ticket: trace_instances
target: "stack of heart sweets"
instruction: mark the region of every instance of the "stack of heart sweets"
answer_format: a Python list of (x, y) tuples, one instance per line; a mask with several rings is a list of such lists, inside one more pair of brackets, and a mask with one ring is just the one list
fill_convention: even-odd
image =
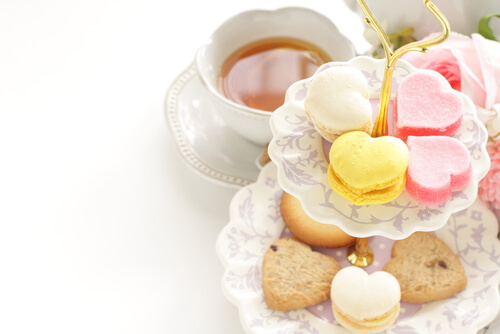
[[(461, 96), (453, 90), (445, 79), (431, 71), (419, 71), (411, 74), (402, 81), (397, 91), (394, 109), (394, 136), (372, 138), (372, 108), (368, 98), (367, 80), (359, 70), (344, 65), (327, 69), (315, 76), (309, 88), (305, 103), (306, 114), (323, 137), (332, 142), (328, 175), (329, 182), (334, 190), (355, 204), (374, 204), (387, 202), (397, 197), (405, 187), (414, 198), (425, 204), (439, 204), (448, 200), (452, 192), (466, 186), (471, 176), (471, 165), (469, 152), (461, 142), (450, 136), (457, 130), (462, 121), (464, 105)], [(281, 201), (281, 212), (284, 222), (294, 237), (275, 240), (265, 253), (263, 263), (263, 289), (266, 302), (270, 308), (282, 311), (304, 308), (321, 302), (330, 298), (335, 319), (344, 327), (354, 333), (378, 333), (390, 327), (399, 315), (400, 302), (424, 303), (448, 298), (466, 288), (467, 278), (461, 261), (449, 247), (432, 233), (418, 231), (406, 239), (394, 241), (391, 257), (382, 270), (369, 275), (363, 269), (353, 266), (342, 268), (334, 258), (312, 250), (310, 246), (340, 248), (353, 245), (356, 240), (334, 225), (322, 224), (311, 219), (304, 211), (298, 199), (284, 191)], [(429, 101), (439, 101), (439, 113)], [(428, 172), (433, 169), (432, 177)]]
[(463, 99), (459, 92), (455, 91), (441, 75), (429, 70), (420, 70), (409, 75), (399, 85), (394, 102), (393, 119), (394, 136), (371, 137), (372, 125), (372, 107), (368, 99), (368, 85), (365, 76), (357, 69), (345, 65), (328, 69), (315, 76), (309, 88), (304, 104), (306, 114), (320, 134), (327, 140), (333, 142), (330, 150), (329, 159), (328, 181), (335, 191), (355, 204), (378, 204), (388, 202), (396, 198), (405, 188), (412, 197), (424, 204), (438, 205), (447, 201), (453, 191), (463, 189), (469, 182), (472, 174), (470, 153), (463, 143), (452, 137), (462, 123), (464, 108)]

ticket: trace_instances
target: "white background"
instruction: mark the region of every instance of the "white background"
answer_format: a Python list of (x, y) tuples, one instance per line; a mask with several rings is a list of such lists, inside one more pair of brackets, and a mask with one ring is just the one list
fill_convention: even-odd
[(228, 205), (237, 189), (214, 183), (197, 175), (181, 161), (164, 116), (163, 103), (168, 86), (191, 62), (197, 49), (224, 20), (244, 10), (259, 8), (270, 9), (294, 5), (305, 6), (321, 11), (335, 22), (348, 36), (359, 37), (360, 31), (345, 29), (355, 17), (347, 14), (341, 1), (243, 1), (71, 0), (1, 0), (0, 5), (0, 333), (203, 333), (208, 334), (243, 333), (237, 310), (223, 295), (220, 287), (223, 268), (215, 252), (217, 234), (228, 221)]

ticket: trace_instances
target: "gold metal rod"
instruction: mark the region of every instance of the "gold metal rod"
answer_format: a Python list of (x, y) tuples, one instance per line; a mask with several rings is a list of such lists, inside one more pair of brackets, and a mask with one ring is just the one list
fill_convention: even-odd
[(386, 56), (386, 60), (390, 58), (392, 51), (391, 44), (389, 38), (383, 29), (381, 25), (373, 13), (364, 0), (358, 0), (358, 4), (365, 14), (366, 16), (364, 19), (367, 24), (375, 31), (381, 42)]
[[(393, 53), (390, 65), (394, 66), (398, 58), (404, 54), (410, 51), (427, 52), (429, 47), (440, 44), (447, 39), (451, 31), (449, 23), (445, 16), (442, 13), (430, 0), (423, 0), (424, 4), (438, 20), (441, 24), (442, 28), (441, 34), (436, 37), (426, 40), (413, 42), (405, 45), (400, 48)], [(357, 0), (360, 1), (365, 1), (363, 0)]]
[(348, 253), (348, 261), (352, 264), (361, 267), (366, 267), (372, 263), (374, 257), (372, 249), (369, 246), (369, 238), (357, 238), (355, 245), (349, 248)]
[(386, 136), (389, 135), (387, 116), (388, 112), (387, 113), (391, 95), (392, 81), (394, 67), (386, 67), (384, 71), (384, 78), (382, 82), (380, 101), (380, 105), (382, 110), (380, 110), (372, 130), (371, 136), (374, 137)]

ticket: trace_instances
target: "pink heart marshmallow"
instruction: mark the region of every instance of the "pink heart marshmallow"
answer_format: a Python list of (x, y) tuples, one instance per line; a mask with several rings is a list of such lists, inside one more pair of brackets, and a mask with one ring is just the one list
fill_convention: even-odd
[(453, 134), (460, 126), (462, 121), (464, 110), (464, 103), (460, 93), (451, 88), (450, 84), (441, 75), (434, 71), (428, 70), (420, 70), (411, 74), (401, 81), (396, 94), (394, 113), (394, 135), (400, 138), (404, 139), (410, 136), (428, 136), (432, 135), (449, 136)]
[(431, 205), (444, 203), (451, 197), (451, 193), (462, 189), (467, 186), (471, 178), (472, 170), (470, 153), (463, 143), (452, 137), (438, 136), (419, 137), (415, 136), (411, 136), (407, 138), (407, 143), (409, 150), (409, 160), (407, 174), (406, 189), (415, 199), (422, 203)]

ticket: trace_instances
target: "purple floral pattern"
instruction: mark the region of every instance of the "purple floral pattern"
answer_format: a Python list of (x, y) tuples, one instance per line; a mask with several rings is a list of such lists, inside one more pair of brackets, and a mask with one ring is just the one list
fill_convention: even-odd
[[(226, 268), (223, 279), (223, 287), (229, 299), (239, 307), (242, 323), (247, 332), (251, 334), (276, 333), (285, 334), (318, 334), (325, 333), (348, 334), (336, 321), (327, 321), (304, 309), (285, 312), (268, 309), (263, 298), (261, 268), (263, 254), (272, 242), (282, 235), (285, 225), (279, 214), (279, 202), (282, 191), (277, 181), (277, 166), (271, 163), (264, 167), (257, 182), (242, 189), (235, 195), (230, 207), (230, 222), (221, 232), (217, 241), (217, 251)], [(469, 281), (466, 289), (452, 297), (444, 300), (425, 304), (414, 314), (406, 318), (400, 318), (385, 334), (439, 334), (450, 333), (475, 334), (495, 318), (498, 312), (500, 302), (497, 290), (500, 283), (500, 242), (497, 238), (498, 225), (494, 216), (479, 199), (466, 209), (452, 214), (444, 226), (434, 233), (451, 247), (461, 259), (468, 277)]]
[[(328, 159), (324, 152), (323, 139), (306, 117), (304, 109), (304, 93), (312, 78), (294, 83), (288, 90), (285, 104), (274, 112), (270, 122), (273, 133), (273, 138), (269, 146), (269, 155), (278, 167), (279, 179), (284, 189), (299, 199), (308, 213), (315, 219), (322, 222), (338, 225), (349, 234), (359, 237), (378, 235), (394, 239), (401, 239), (416, 231), (433, 231), (443, 226), (451, 214), (467, 207), (473, 203), (477, 195), (477, 183), (488, 172), (489, 160), (485, 147), (488, 136), (484, 127), (477, 117), (474, 105), (468, 97), (462, 94), (466, 108), (462, 124), (454, 136), (468, 147), (471, 155), (473, 174), (471, 182), (463, 191), (454, 192), (450, 200), (443, 205), (427, 206), (420, 203), (411, 197), (406, 190), (394, 200), (386, 204), (355, 206), (331, 189), (327, 179)], [(317, 71), (325, 70), (325, 67), (346, 65), (360, 69), (368, 79), (371, 100), (378, 98), (385, 65), (384, 61), (366, 57), (357, 57), (346, 63), (328, 63)], [(394, 69), (392, 92), (396, 92), (399, 82), (409, 74), (417, 70), (413, 66), (401, 60)]]

